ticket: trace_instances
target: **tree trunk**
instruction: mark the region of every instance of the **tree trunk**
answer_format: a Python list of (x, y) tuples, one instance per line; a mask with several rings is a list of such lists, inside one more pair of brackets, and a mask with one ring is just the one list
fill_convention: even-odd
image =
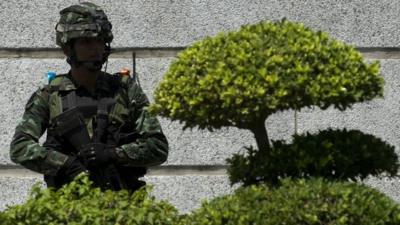
[(250, 126), (250, 129), (253, 133), (256, 140), (257, 146), (259, 151), (269, 151), (270, 149), (270, 145), (266, 128), (265, 127), (265, 119), (261, 120), (257, 120), (259, 121), (254, 123)]

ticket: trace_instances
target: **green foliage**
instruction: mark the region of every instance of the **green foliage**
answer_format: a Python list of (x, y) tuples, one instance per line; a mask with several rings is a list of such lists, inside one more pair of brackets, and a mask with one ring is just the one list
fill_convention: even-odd
[(288, 144), (283, 141), (273, 141), (273, 147), (268, 151), (259, 151), (249, 148), (247, 156), (240, 154), (235, 154), (232, 158), (228, 159), (229, 167), (228, 172), (232, 183), (241, 183), (248, 185), (262, 182), (272, 185), (278, 184), (280, 178), (290, 177), (294, 178), (321, 177), (332, 180), (363, 179), (370, 175), (379, 175), (383, 172), (390, 176), (396, 176), (399, 168), (398, 158), (393, 146), (372, 135), (364, 134), (360, 131), (354, 130), (336, 130), (328, 129), (315, 134), (294, 135), (293, 139), (293, 143)]
[(152, 224), (167, 225), (169, 224), (176, 225), (180, 218), (176, 209), (171, 205), (163, 201), (155, 201), (154, 197), (148, 195), (149, 187), (144, 188), (131, 194), (126, 191), (113, 192), (109, 191), (102, 192), (99, 188), (92, 188), (87, 176), (81, 176), (69, 184), (56, 191), (49, 189), (41, 189), (38, 184), (33, 188), (30, 198), (25, 204), (11, 207), (5, 211), (0, 213), (1, 225), (25, 225), (39, 224), (54, 225), (58, 224), (79, 225), (85, 224), (90, 225), (123, 224)]
[[(154, 94), (155, 103), (150, 106), (150, 112), (182, 122), (185, 129), (196, 127), (212, 130), (227, 126), (249, 129), (254, 133), (259, 151), (249, 147), (247, 156), (238, 154), (229, 159), (230, 167), (228, 172), (232, 183), (240, 182), (246, 186), (257, 183), (264, 183), (270, 186), (252, 186), (239, 189), (235, 194), (215, 199), (190, 215), (181, 219), (183, 224), (241, 224), (283, 224), (287, 225), (304, 224), (351, 224), (355, 225), (400, 224), (400, 206), (371, 188), (349, 183), (330, 183), (332, 181), (364, 179), (368, 176), (386, 173), (390, 176), (395, 176), (400, 166), (393, 147), (378, 138), (358, 131), (336, 130), (327, 130), (314, 135), (309, 134), (294, 136), (293, 143), (288, 144), (283, 141), (274, 141), (270, 147), (264, 122), (269, 115), (282, 110), (316, 106), (325, 109), (330, 106), (343, 111), (354, 103), (370, 100), (376, 97), (382, 97), (384, 81), (379, 72), (379, 64), (375, 62), (370, 64), (364, 62), (362, 55), (352, 47), (329, 37), (326, 33), (313, 31), (302, 24), (283, 20), (278, 22), (262, 22), (252, 25), (243, 26), (239, 31), (220, 33), (215, 37), (207, 37), (180, 53), (167, 72)], [(292, 182), (281, 178), (309, 178), (317, 176), (329, 180), (313, 179), (305, 181)]]
[(341, 110), (345, 109), (353, 103), (368, 100), (378, 96), (382, 96), (383, 80), (379, 73), (379, 66), (377, 62), (370, 64), (365, 63), (360, 53), (352, 47), (336, 40), (330, 39), (326, 33), (313, 31), (302, 24), (283, 20), (279, 22), (263, 22), (253, 25), (243, 26), (239, 31), (220, 33), (215, 37), (209, 37), (195, 43), (189, 48), (180, 53), (177, 60), (173, 62), (155, 92), (155, 102), (150, 108), (151, 112), (183, 122), (186, 128), (197, 126), (210, 129), (226, 126), (235, 126), (241, 128), (246, 128), (255, 121), (264, 121), (269, 115), (278, 111), (292, 108), (298, 109), (315, 105), (324, 109), (331, 105)]
[(202, 207), (189, 216), (186, 221), (186, 225), (248, 225), (252, 224), (275, 225), (296, 225), (301, 224), (318, 225), (339, 224), (352, 225), (396, 225), (400, 224), (400, 206), (383, 194), (369, 187), (352, 183), (332, 182), (328, 182), (321, 179), (312, 179), (308, 181), (302, 180), (296, 181), (284, 180), (282, 186), (276, 189), (270, 189), (265, 186), (251, 186), (239, 189), (233, 194), (215, 199), (210, 202), (205, 202)]

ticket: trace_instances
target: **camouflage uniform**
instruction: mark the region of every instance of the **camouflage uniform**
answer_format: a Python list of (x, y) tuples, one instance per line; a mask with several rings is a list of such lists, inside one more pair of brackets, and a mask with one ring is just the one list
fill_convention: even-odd
[[(56, 132), (58, 124), (57, 118), (67, 111), (64, 105), (66, 97), (71, 93), (81, 98), (85, 98), (92, 102), (96, 102), (106, 98), (114, 100), (107, 109), (107, 120), (108, 124), (103, 142), (109, 145), (114, 145), (117, 156), (117, 161), (112, 163), (120, 179), (129, 184), (123, 188), (132, 189), (137, 189), (138, 183), (137, 179), (145, 174), (146, 167), (160, 164), (167, 160), (168, 150), (168, 144), (157, 119), (148, 113), (147, 108), (149, 103), (141, 88), (128, 76), (112, 75), (102, 72), (96, 82), (95, 91), (91, 93), (75, 82), (70, 74), (59, 75), (46, 86), (33, 93), (25, 107), (25, 111), (22, 120), (17, 126), (11, 143), (10, 154), (12, 161), (22, 165), (27, 168), (45, 175), (45, 179), (49, 186), (59, 187), (67, 181), (57, 173), (71, 155), (77, 155), (79, 151), (69, 140), (65, 135), (60, 135)], [(92, 139), (95, 134), (94, 128), (99, 115), (94, 112), (83, 112), (85, 130)], [(38, 141), (47, 128), (47, 139), (43, 146), (39, 145)], [(80, 111), (86, 111), (82, 108), (81, 106)]]

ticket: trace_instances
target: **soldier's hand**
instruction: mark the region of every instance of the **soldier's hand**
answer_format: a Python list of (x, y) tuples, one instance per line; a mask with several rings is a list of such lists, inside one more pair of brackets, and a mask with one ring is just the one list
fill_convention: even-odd
[(73, 180), (76, 176), (83, 172), (87, 173), (88, 172), (85, 166), (80, 162), (78, 158), (74, 156), (70, 156), (68, 159), (60, 169), (59, 173), (61, 173), (61, 175), (65, 176), (69, 182)]
[(79, 152), (79, 157), (81, 157), (86, 164), (90, 167), (103, 165), (114, 161), (117, 157), (116, 151), (114, 147), (106, 145), (107, 144), (97, 143), (92, 143), (85, 145)]

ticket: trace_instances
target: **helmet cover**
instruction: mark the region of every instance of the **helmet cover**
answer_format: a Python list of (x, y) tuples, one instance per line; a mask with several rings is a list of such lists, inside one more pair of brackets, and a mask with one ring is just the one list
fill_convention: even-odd
[(77, 5), (73, 5), (66, 8), (60, 11), (61, 16), (59, 21), (56, 26), (56, 44), (62, 47), (66, 45), (73, 39), (85, 37), (89, 38), (91, 37), (102, 38), (105, 42), (109, 44), (113, 39), (113, 35), (111, 30), (112, 26), (103, 10), (98, 6), (92, 3), (84, 2)]

